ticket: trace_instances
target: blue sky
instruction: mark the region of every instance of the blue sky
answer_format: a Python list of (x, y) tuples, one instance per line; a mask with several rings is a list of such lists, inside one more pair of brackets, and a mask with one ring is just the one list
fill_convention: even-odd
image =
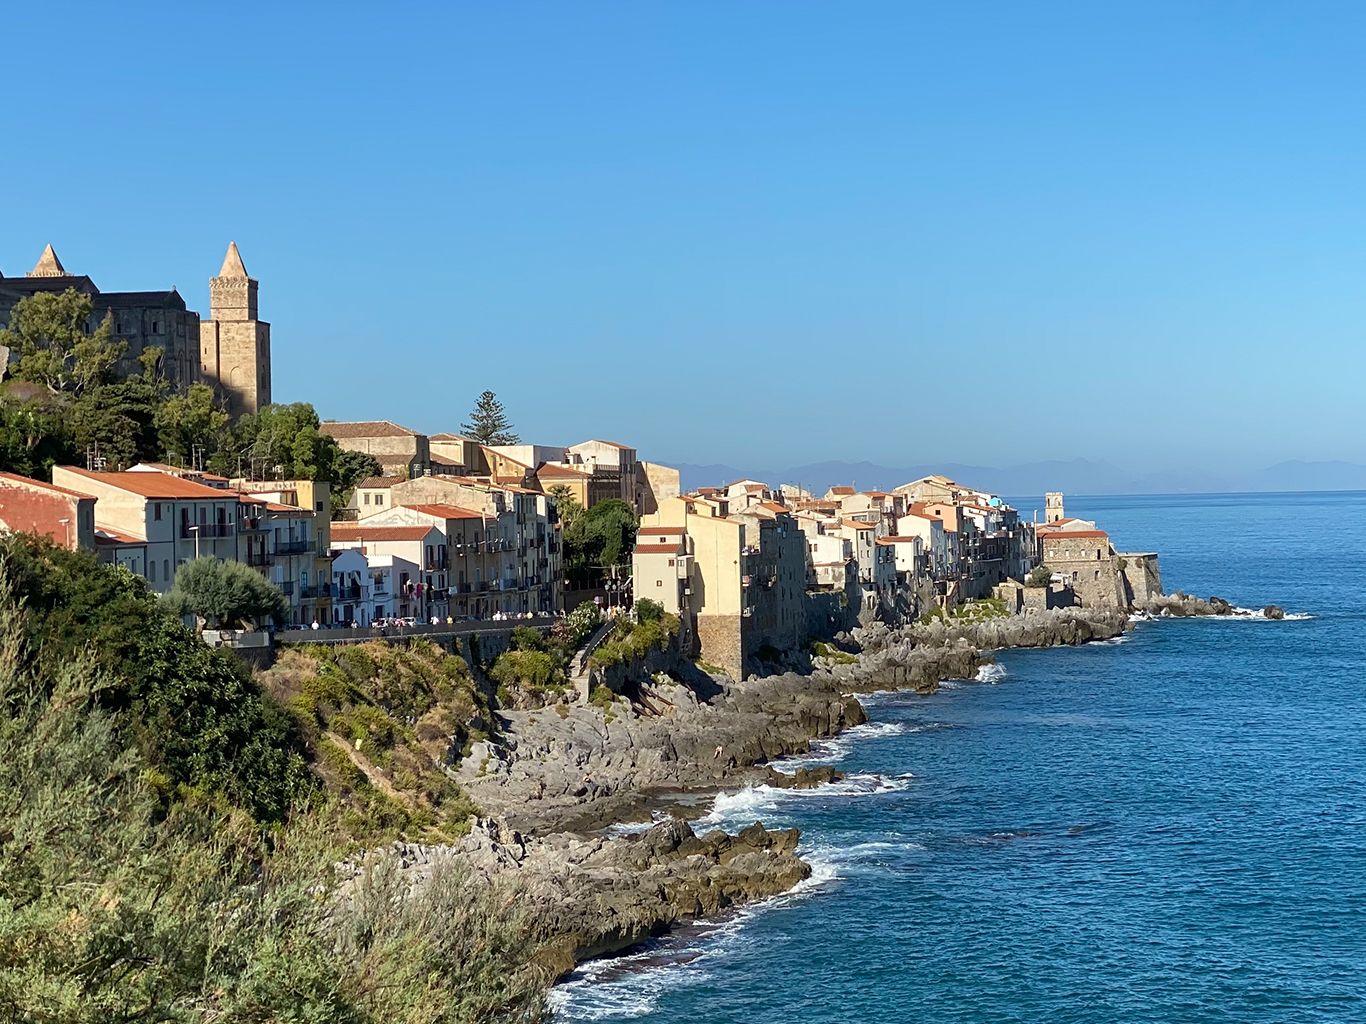
[(50, 241), (68, 267), (110, 290), (175, 286), (201, 312), (229, 239), (237, 240), (273, 331), (276, 400), (311, 400), (325, 418), (390, 418), (425, 431), (457, 428), (479, 390), (496, 390), (526, 439), (561, 444), (596, 435), (635, 444), (647, 459), (778, 467), (829, 459), (1007, 464), (1051, 458), (1103, 458), (1126, 468), (1259, 466), (1289, 458), (1366, 460), (1366, 287), (1365, 7), (1359, 4), (633, 3), (24, 6), (6, 13), (0, 272), (22, 275)]

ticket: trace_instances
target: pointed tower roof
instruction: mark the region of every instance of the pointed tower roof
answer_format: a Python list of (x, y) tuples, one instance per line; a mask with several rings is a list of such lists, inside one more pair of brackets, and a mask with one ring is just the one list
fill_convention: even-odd
[(226, 278), (247, 279), (248, 275), (235, 242), (230, 242), (224, 262), (218, 276)]
[(48, 244), (33, 270), (26, 275), (29, 277), (59, 277), (68, 276), (52, 246)]

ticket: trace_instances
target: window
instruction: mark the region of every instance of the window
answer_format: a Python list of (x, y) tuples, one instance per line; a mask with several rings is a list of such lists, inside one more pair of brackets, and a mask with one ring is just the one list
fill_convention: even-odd
[(383, 494), (375, 494), (375, 505), (384, 505), (384, 498)]
[(149, 573), (148, 578), (150, 582), (156, 582), (156, 565), (155, 560), (149, 559), (148, 563)]
[(323, 502), (319, 499), (316, 503), (315, 511), (318, 513), (322, 513), (324, 510)]
[(154, 518), (157, 522), (162, 520), (162, 506), (159, 502), (154, 504)]
[(171, 581), (171, 576), (170, 563), (169, 559), (163, 559), (163, 580), (167, 582)]
[(154, 334), (159, 333), (159, 324), (157, 321), (153, 321), (152, 326), (152, 333)]
[(371, 497), (369, 493), (365, 493), (363, 496), (363, 504), (367, 505), (371, 505)]

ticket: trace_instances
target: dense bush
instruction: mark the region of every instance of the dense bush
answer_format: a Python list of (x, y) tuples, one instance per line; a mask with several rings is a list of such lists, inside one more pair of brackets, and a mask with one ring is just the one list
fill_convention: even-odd
[(1044, 564), (1040, 564), (1027, 575), (1025, 582), (1026, 586), (1031, 587), (1049, 587), (1052, 577), (1052, 570)]
[(664, 606), (658, 602), (643, 597), (634, 603), (634, 610), (637, 621), (642, 623), (659, 621), (664, 614)]
[(88, 655), (109, 681), (98, 693), (102, 708), (122, 713), (119, 726), (150, 763), (165, 801), (197, 791), (222, 795), (263, 821), (281, 821), (292, 803), (316, 788), (303, 756), (301, 737), (287, 715), (261, 692), (244, 668), (226, 651), (209, 649), (189, 628), (162, 612), (142, 579), (117, 566), (97, 564), (89, 555), (58, 548), (30, 536), (10, 535), (0, 539), (0, 581), (27, 610), (20, 627), (25, 647), (46, 663), (63, 664)]
[(632, 624), (628, 619), (622, 619), (610, 637), (597, 647), (590, 659), (591, 663), (598, 668), (605, 668), (631, 660), (642, 658), (653, 648), (661, 650), (667, 649), (670, 641), (678, 636), (681, 626), (679, 618), (671, 614), (663, 614), (659, 620)]

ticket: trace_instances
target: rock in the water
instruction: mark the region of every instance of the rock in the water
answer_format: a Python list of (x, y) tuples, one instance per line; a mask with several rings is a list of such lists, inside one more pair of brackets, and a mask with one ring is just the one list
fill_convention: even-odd
[(1265, 607), (1263, 611), (1264, 618), (1282, 621), (1285, 617), (1285, 612), (1280, 606), (1272, 604)]
[(1208, 603), (1213, 610), (1213, 614), (1220, 615), (1232, 614), (1233, 610), (1233, 606), (1225, 600), (1216, 596), (1210, 596)]

